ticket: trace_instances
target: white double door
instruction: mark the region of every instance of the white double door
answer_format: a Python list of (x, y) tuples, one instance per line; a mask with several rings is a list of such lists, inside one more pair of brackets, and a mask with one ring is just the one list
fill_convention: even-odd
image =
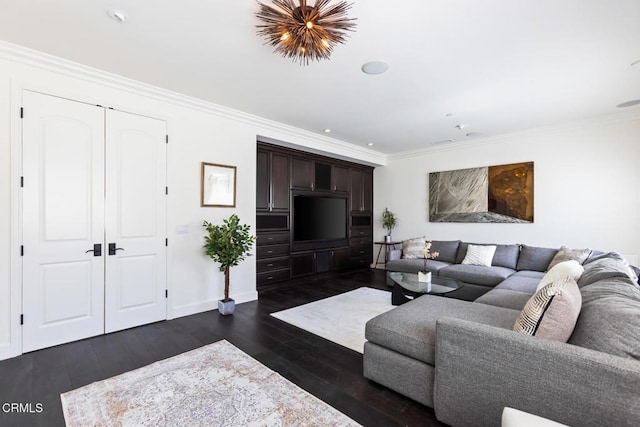
[(23, 348), (25, 352), (166, 319), (166, 122), (159, 120), (41, 94), (25, 91), (23, 95), (23, 224)]

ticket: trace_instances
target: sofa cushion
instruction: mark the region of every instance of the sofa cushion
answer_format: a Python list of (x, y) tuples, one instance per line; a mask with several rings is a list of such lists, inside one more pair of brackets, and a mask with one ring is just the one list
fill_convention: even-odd
[(570, 249), (562, 245), (561, 247), (548, 265), (547, 270), (549, 270), (554, 267), (558, 263), (566, 261), (573, 260), (577, 261), (579, 264), (583, 264), (590, 255), (592, 250), (587, 248), (585, 249)]
[(557, 254), (558, 250), (553, 248), (538, 247), (525, 245), (522, 245), (516, 268), (519, 271), (525, 270), (545, 272), (553, 257)]
[(521, 311), (524, 307), (530, 298), (532, 294), (508, 289), (502, 289), (494, 288), (474, 301), (474, 303), (478, 303), (517, 310)]
[(513, 330), (520, 333), (554, 341), (565, 342), (569, 339), (573, 331), (580, 312), (582, 300), (580, 291), (574, 279), (565, 277), (543, 287), (530, 297), (514, 325)]
[(619, 254), (615, 252), (610, 252), (589, 258), (584, 265), (585, 271), (578, 282), (579, 287), (587, 286), (601, 280), (617, 277), (629, 277), (633, 282), (637, 283), (638, 279), (635, 272), (624, 258)]
[(548, 271), (540, 281), (536, 289), (536, 291), (549, 284), (564, 277), (569, 277), (576, 281), (580, 278), (584, 271), (584, 267), (575, 260), (571, 260), (563, 262), (557, 264)]
[(504, 281), (497, 285), (494, 289), (498, 289), (511, 290), (532, 295), (536, 292), (539, 283), (544, 273), (538, 272), (521, 271), (514, 274), (505, 279)]
[(436, 296), (426, 295), (415, 299), (392, 310), (375, 317), (366, 323), (364, 338), (379, 345), (424, 362), (434, 366), (435, 361), (436, 321), (445, 316), (458, 318), (507, 329), (511, 329), (519, 311)]
[(461, 242), (459, 246), (456, 258), (456, 264), (461, 264), (466, 255), (467, 249), (469, 244), (476, 245), (492, 245), (497, 247), (492, 261), (492, 266), (507, 267), (505, 268), (515, 269), (517, 264), (520, 250), (519, 245), (511, 244), (510, 245), (504, 244), (489, 244)]
[(438, 252), (439, 254), (436, 259), (439, 261), (451, 263), (455, 263), (456, 258), (458, 249), (459, 248), (460, 240), (450, 241), (444, 241), (432, 240), (431, 252)]
[[(424, 269), (424, 259), (403, 259), (399, 260), (392, 260), (387, 262), (386, 267), (386, 271), (394, 271), (401, 272), (416, 273)], [(426, 261), (427, 269), (437, 275), (440, 269), (452, 265), (449, 263), (430, 259)]]
[(402, 241), (403, 258), (409, 259), (424, 258), (423, 251), (426, 241), (424, 237), (415, 238)]
[(441, 269), (438, 273), (440, 276), (447, 277), (464, 282), (469, 283), (486, 286), (494, 286), (506, 279), (508, 277), (515, 273), (515, 270), (503, 267), (494, 266), (490, 267), (471, 265), (454, 264)]
[(467, 252), (461, 264), (472, 265), (476, 265), (490, 267), (496, 250), (496, 246), (490, 245), (473, 245), (469, 244), (467, 248)]
[(581, 312), (573, 334), (568, 342), (575, 345), (631, 359), (640, 360), (640, 290), (628, 277), (616, 277), (603, 280), (581, 288), (583, 303)]

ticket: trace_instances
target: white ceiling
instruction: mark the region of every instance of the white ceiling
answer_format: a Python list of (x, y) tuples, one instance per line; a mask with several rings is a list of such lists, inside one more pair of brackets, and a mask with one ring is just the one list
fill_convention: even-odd
[[(355, 0), (349, 16), (357, 18), (357, 28), (346, 44), (337, 46), (330, 60), (303, 67), (274, 53), (256, 34), (258, 4), (253, 0), (0, 0), (0, 40), (6, 41), (324, 135), (324, 128), (332, 129), (331, 137), (361, 146), (373, 143), (372, 149), (385, 153), (419, 150), (441, 140), (465, 141), (467, 132), (480, 132), (490, 136), (617, 112), (616, 104), (640, 98), (640, 65), (630, 65), (640, 59), (640, 0), (407, 0), (403, 1)], [(370, 59), (390, 62), (389, 72), (378, 76), (364, 75), (359, 68)], [(119, 24), (107, 17), (107, 9), (120, 9), (128, 15), (127, 23)], [(462, 131), (454, 127), (458, 124), (467, 125)]]

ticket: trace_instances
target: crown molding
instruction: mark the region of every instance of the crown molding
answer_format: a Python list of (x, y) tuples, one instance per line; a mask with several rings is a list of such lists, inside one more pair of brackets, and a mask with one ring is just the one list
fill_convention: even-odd
[(387, 155), (387, 160), (396, 160), (422, 156), (438, 152), (461, 150), (470, 147), (477, 147), (483, 145), (489, 145), (499, 143), (510, 140), (528, 138), (534, 137), (540, 135), (567, 132), (593, 127), (599, 127), (605, 125), (636, 120), (640, 120), (640, 108), (633, 108), (628, 111), (622, 111), (609, 114), (552, 125), (539, 127), (488, 137), (474, 139), (462, 142), (431, 146), (416, 150), (391, 153)]
[(210, 114), (227, 119), (253, 126), (259, 129), (259, 134), (277, 139), (291, 138), (290, 143), (335, 157), (347, 158), (352, 161), (362, 162), (372, 165), (384, 165), (388, 161), (385, 154), (347, 142), (314, 133), (309, 131), (200, 99), (131, 79), (115, 74), (11, 43), (0, 41), (0, 58), (13, 62), (119, 90), (123, 90), (133, 94)]

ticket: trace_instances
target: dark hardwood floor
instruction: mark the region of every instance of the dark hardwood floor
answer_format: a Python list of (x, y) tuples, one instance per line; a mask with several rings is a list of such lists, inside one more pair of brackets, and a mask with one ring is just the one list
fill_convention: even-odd
[[(234, 316), (222, 316), (213, 311), (157, 323), (24, 354), (18, 357), (0, 362), (0, 421), (0, 426), (63, 426), (64, 422), (60, 400), (61, 393), (224, 339), (231, 343), (273, 370), (365, 426), (442, 426), (435, 418), (433, 410), (400, 395), (364, 378), (362, 374), (362, 355), (271, 317), (270, 313), (334, 295), (364, 286), (386, 289), (383, 271), (365, 270), (356, 272), (300, 280), (260, 293), (259, 300), (237, 305)], [(32, 413), (5, 413), (7, 403), (31, 404)], [(42, 412), (38, 411), (37, 403), (42, 405)]]

